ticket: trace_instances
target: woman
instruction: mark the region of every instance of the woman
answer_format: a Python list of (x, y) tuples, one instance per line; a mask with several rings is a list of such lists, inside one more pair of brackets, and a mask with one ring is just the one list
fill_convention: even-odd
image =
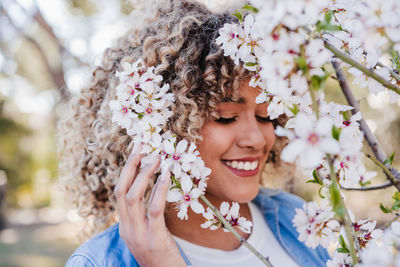
[(66, 266), (184, 266), (188, 265), (201, 266), (263, 266), (261, 262), (231, 234), (220, 230), (211, 231), (200, 227), (204, 220), (202, 215), (188, 211), (188, 220), (180, 220), (175, 209), (165, 202), (170, 181), (169, 173), (163, 171), (155, 183), (152, 176), (160, 163), (160, 157), (155, 157), (145, 166), (140, 166), (140, 161), (143, 156), (139, 145), (134, 148), (132, 139), (123, 128), (112, 124), (109, 103), (116, 95), (115, 89), (118, 84), (116, 73), (121, 70), (121, 62), (134, 62), (140, 58), (149, 66), (155, 66), (155, 73), (163, 76), (163, 82), (170, 84), (170, 91), (175, 95), (174, 114), (167, 124), (167, 128), (178, 136), (195, 142), (205, 165), (211, 169), (205, 196), (218, 208), (223, 201), (240, 202), (240, 214), (254, 223), (252, 234), (238, 231), (244, 238), (270, 260), (274, 266), (322, 266), (328, 258), (326, 251), (320, 248), (313, 250), (306, 247), (297, 239), (297, 233), (292, 224), (296, 208), (300, 208), (304, 202), (297, 196), (260, 187), (261, 173), (268, 161), (267, 168), (279, 170), (279, 153), (283, 140), (277, 139), (274, 133), (274, 124), (282, 124), (283, 118), (272, 121), (268, 117), (266, 104), (256, 104), (255, 99), (260, 90), (247, 85), (252, 74), (241, 65), (235, 65), (215, 42), (219, 30), (224, 24), (236, 21), (230, 14), (214, 14), (198, 3), (190, 1), (171, 0), (158, 3), (155, 18), (146, 21), (146, 25), (130, 31), (118, 41), (115, 47), (106, 51), (102, 67), (95, 69), (93, 85), (82, 92), (82, 96), (72, 102), (72, 113), (66, 116), (60, 126), (62, 144), (60, 168), (65, 187), (71, 194), (82, 216), (92, 218), (92, 229), (101, 229), (115, 222), (115, 211), (118, 211), (119, 222), (82, 245), (68, 260)]

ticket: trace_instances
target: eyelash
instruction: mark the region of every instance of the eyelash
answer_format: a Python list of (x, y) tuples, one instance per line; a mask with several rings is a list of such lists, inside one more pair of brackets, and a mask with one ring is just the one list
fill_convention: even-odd
[[(226, 118), (221, 117), (215, 120), (217, 123), (224, 124), (228, 124), (232, 123), (236, 121), (237, 116), (234, 117)], [(270, 119), (269, 115), (268, 117), (256, 116), (257, 121), (261, 122), (259, 123), (263, 123), (274, 122)]]

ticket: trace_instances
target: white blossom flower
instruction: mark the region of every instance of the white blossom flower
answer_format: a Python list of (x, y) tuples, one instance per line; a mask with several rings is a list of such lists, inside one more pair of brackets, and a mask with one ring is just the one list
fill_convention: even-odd
[(295, 118), (295, 124), (294, 129), (295, 137), (291, 139), (289, 144), (282, 151), (281, 157), (284, 161), (293, 162), (297, 159), (299, 160), (301, 166), (305, 168), (314, 168), (320, 165), (326, 153), (331, 154), (337, 154), (339, 151), (339, 144), (332, 136), (332, 122), (329, 118), (325, 117), (320, 118), (317, 122), (310, 116), (300, 112)]
[[(241, 231), (245, 233), (251, 233), (252, 222), (247, 220), (246, 218), (239, 215), (239, 205), (237, 202), (233, 202), (231, 208), (228, 202), (222, 202), (219, 209), (220, 213), (233, 227), (238, 226)], [(206, 212), (202, 214), (205, 219), (206, 217), (206, 222), (201, 225), (202, 228), (210, 228), (210, 230), (215, 230), (221, 227), (226, 233), (228, 230), (224, 228), (222, 224), (214, 214), (210, 208), (208, 207)]]
[(199, 214), (204, 212), (204, 207), (198, 202), (198, 198), (204, 193), (198, 188), (193, 186), (193, 183), (189, 176), (183, 173), (180, 179), (180, 188), (174, 188), (175, 185), (172, 185), (167, 195), (167, 202), (177, 202), (177, 207), (179, 211), (177, 215), (181, 220), (188, 219), (187, 210), (189, 206), (194, 212)]
[(351, 266), (352, 262), (351, 256), (347, 253), (340, 253), (335, 250), (332, 255), (332, 257), (331, 259), (327, 261), (326, 266), (329, 267), (344, 267)]
[(113, 112), (112, 118), (112, 122), (115, 122), (122, 127), (128, 129), (130, 128), (136, 116), (131, 110), (127, 102), (123, 102), (115, 100), (111, 100), (113, 101), (110, 101), (109, 106)]
[(243, 29), (241, 25), (235, 24), (225, 24), (219, 31), (219, 37), (216, 38), (216, 43), (220, 45), (221, 45), (222, 48), (224, 52), (224, 56), (228, 56), (232, 58), (236, 64), (240, 63), (239, 62), (239, 54), (238, 56), (239, 47), (244, 41), (245, 34)]
[(164, 155), (166, 164), (171, 166), (172, 173), (176, 176), (174, 177), (180, 178), (182, 174), (188, 172), (191, 166), (190, 164), (196, 160), (196, 154), (193, 150), (193, 146), (188, 147), (192, 149), (187, 150), (188, 146), (188, 142), (184, 139), (183, 139), (176, 144), (174, 140), (168, 140), (168, 139), (163, 142), (163, 149), (166, 154)]
[(304, 203), (303, 209), (296, 209), (296, 214), (293, 220), (293, 223), (299, 233), (298, 240), (305, 242), (306, 245), (310, 247), (315, 248), (319, 245), (326, 247), (332, 242), (338, 239), (335, 232), (339, 227), (339, 223), (334, 219), (334, 213), (330, 205), (324, 200), (320, 206), (315, 202)]

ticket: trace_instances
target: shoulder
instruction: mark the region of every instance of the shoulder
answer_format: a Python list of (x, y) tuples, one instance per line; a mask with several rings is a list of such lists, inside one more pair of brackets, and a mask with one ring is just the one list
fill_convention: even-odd
[(272, 189), (261, 187), (259, 193), (254, 201), (264, 208), (268, 208), (268, 206), (275, 206), (279, 208), (287, 208), (289, 209), (286, 211), (293, 210), (293, 211), (297, 208), (301, 208), (305, 202), (305, 200), (295, 194), (289, 193), (279, 189)]
[(121, 261), (127, 266), (139, 266), (122, 239), (119, 234), (119, 224), (115, 224), (84, 243), (72, 254), (65, 265), (66, 267), (79, 266), (91, 267), (104, 266), (121, 266)]

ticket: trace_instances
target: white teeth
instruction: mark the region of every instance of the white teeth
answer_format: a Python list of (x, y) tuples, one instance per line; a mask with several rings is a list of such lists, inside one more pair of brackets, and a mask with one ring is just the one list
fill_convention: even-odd
[(244, 164), (244, 169), (246, 170), (250, 170), (251, 164), (253, 163), (247, 162)]
[(236, 161), (232, 161), (234, 162), (231, 162), (231, 167), (236, 168), (238, 168), (238, 164), (240, 164)]
[(226, 165), (227, 165), (233, 168), (240, 170), (245, 170), (247, 171), (254, 170), (256, 169), (258, 165), (258, 161), (257, 160), (255, 161), (224, 161)]
[(244, 162), (240, 161), (237, 167), (237, 169), (244, 169)]

